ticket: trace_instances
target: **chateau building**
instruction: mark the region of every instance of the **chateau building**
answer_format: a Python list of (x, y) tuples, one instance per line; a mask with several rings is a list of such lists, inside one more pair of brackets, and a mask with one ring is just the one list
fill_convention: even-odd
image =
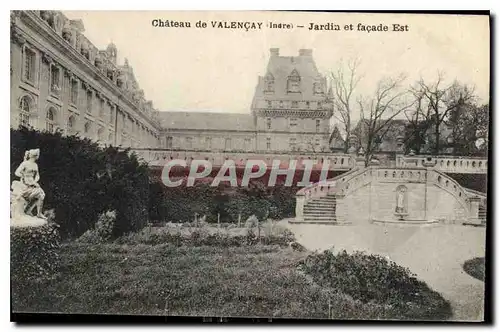
[(134, 76), (133, 69), (126, 59), (123, 65), (117, 64), (117, 47), (110, 43), (105, 50), (98, 50), (84, 35), (84, 26), (81, 20), (70, 20), (60, 11), (12, 11), (11, 16), (11, 71), (11, 127), (16, 128), (21, 125), (52, 132), (58, 130), (67, 135), (77, 134), (105, 144), (126, 147), (143, 147), (154, 148), (159, 146), (159, 126), (158, 111), (154, 109), (152, 102), (145, 99), (144, 94)]
[(301, 49), (297, 56), (280, 56), (278, 49), (272, 47), (267, 68), (263, 76), (259, 76), (249, 112), (242, 114), (199, 112), (160, 112), (155, 109), (152, 102), (146, 99), (127, 60), (121, 65), (117, 63), (117, 47), (112, 43), (104, 50), (99, 50), (84, 36), (84, 26), (82, 20), (70, 20), (60, 11), (12, 11), (11, 16), (11, 127), (16, 128), (21, 125), (52, 132), (59, 131), (67, 135), (75, 134), (89, 138), (102, 144), (133, 148), (220, 152), (299, 153), (328, 153), (330, 149), (329, 125), (333, 110), (331, 91), (327, 92), (326, 78), (320, 74), (312, 56), (312, 50)]
[(265, 76), (259, 76), (249, 113), (239, 114), (196, 112), (160, 112), (161, 124), (161, 144), (163, 148), (177, 150), (258, 152), (329, 152), (329, 124), (333, 109), (331, 92), (327, 92), (326, 78), (319, 73), (312, 56), (312, 50), (305, 49), (299, 50), (298, 56), (279, 56), (279, 49), (272, 48)]

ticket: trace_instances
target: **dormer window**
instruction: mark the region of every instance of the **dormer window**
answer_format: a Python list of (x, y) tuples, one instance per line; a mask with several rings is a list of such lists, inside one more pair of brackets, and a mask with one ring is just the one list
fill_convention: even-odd
[(274, 77), (271, 73), (267, 73), (264, 80), (265, 81), (264, 92), (267, 93), (274, 93)]
[(321, 83), (317, 82), (313, 84), (313, 93), (317, 95), (320, 94), (318, 95), (324, 94), (323, 85)]
[(288, 78), (287, 85), (287, 92), (290, 93), (299, 93), (300, 91), (300, 76), (298, 72), (294, 69)]

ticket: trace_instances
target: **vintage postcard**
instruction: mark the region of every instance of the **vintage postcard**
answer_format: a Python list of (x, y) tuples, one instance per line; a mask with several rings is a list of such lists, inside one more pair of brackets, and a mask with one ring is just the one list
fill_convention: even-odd
[(27, 313), (199, 317), (206, 321), (242, 318), (267, 320), (291, 319), (485, 322), (489, 313), (485, 295), (488, 218), (488, 169), (490, 98), (490, 13), (438, 14), (253, 11), (244, 12), (174, 11), (87, 11), (25, 10), (11, 12), (10, 66), (11, 188), (10, 203), (12, 320)]

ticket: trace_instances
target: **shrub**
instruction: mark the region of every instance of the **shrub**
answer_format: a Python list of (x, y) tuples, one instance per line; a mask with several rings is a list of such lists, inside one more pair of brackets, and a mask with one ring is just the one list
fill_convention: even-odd
[(13, 297), (13, 301), (17, 303), (25, 301), (36, 296), (36, 294), (32, 294), (31, 290), (36, 289), (33, 285), (55, 277), (58, 272), (59, 266), (59, 257), (60, 239), (57, 225), (51, 224), (35, 227), (11, 227), (11, 288)]
[(484, 281), (485, 279), (485, 258), (483, 257), (477, 257), (472, 259), (468, 260), (463, 264), (463, 268), (466, 273), (475, 278), (479, 280)]
[(173, 188), (168, 188), (163, 185), (158, 178), (153, 177), (150, 188), (149, 213), (152, 220), (175, 221), (192, 221), (195, 214), (207, 217), (207, 221), (211, 223), (217, 222), (219, 216), (220, 223), (237, 223), (239, 216), (242, 222), (254, 214), (259, 220), (265, 220), (269, 217), (275, 219), (280, 219), (293, 216), (295, 211), (295, 194), (298, 189), (294, 187), (279, 186), (275, 187), (267, 187), (258, 182), (254, 182), (250, 187), (226, 187), (222, 184), (217, 187), (211, 187), (209, 183), (196, 183), (191, 187), (181, 186)]
[(108, 211), (101, 214), (98, 219), (93, 229), (87, 230), (78, 240), (79, 242), (92, 243), (103, 243), (108, 241), (112, 238), (113, 234), (113, 229), (115, 228), (116, 218), (116, 211)]
[(420, 281), (407, 269), (376, 255), (370, 255), (359, 252), (349, 254), (344, 250), (336, 255), (331, 251), (326, 250), (322, 253), (310, 255), (298, 265), (300, 269), (311, 276), (318, 284), (335, 289), (350, 296), (354, 299), (366, 303), (375, 303), (388, 306), (400, 313), (401, 317), (409, 319), (417, 318), (434, 319), (441, 319), (448, 318), (451, 313), (451, 305), (437, 293), (431, 290), (424, 282)]
[(131, 231), (140, 229), (144, 226), (148, 219), (149, 182), (147, 165), (140, 162), (134, 154), (130, 154), (129, 150), (121, 151), (113, 147), (100, 148), (97, 144), (87, 139), (81, 139), (75, 136), (63, 136), (59, 133), (48, 133), (22, 128), (17, 130), (11, 129), (11, 181), (15, 179), (14, 172), (22, 161), (26, 150), (40, 147), (41, 153), (38, 163), (40, 171), (40, 184), (46, 193), (45, 208), (55, 210), (55, 220), (60, 226), (61, 237), (68, 238), (78, 237), (93, 227), (100, 214), (108, 210), (116, 211), (117, 217), (113, 232), (114, 237)]

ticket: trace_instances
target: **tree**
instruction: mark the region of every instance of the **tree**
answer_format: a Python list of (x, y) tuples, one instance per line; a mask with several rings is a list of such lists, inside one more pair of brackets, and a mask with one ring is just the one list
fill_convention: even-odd
[(396, 78), (386, 78), (378, 82), (374, 97), (368, 98), (360, 97), (358, 101), (362, 125), (361, 129), (365, 131), (361, 136), (360, 141), (365, 153), (365, 165), (367, 165), (373, 155), (376, 151), (380, 143), (391, 128), (392, 120), (413, 105), (412, 101), (408, 97), (408, 91), (401, 89), (405, 78), (402, 74)]
[(466, 85), (462, 84), (456, 80), (447, 86), (443, 84), (444, 75), (439, 71), (436, 81), (432, 83), (427, 83), (421, 78), (412, 89), (417, 96), (417, 100), (421, 97), (421, 106), (426, 108), (426, 113), (422, 113), (427, 121), (432, 122), (434, 147), (432, 152), (436, 155), (440, 153), (441, 147), (441, 132), (442, 126), (452, 111), (468, 103), (473, 102), (475, 98), (474, 93), (474, 89)]
[(345, 132), (344, 149), (344, 153), (347, 153), (349, 145), (348, 141), (351, 131), (351, 125), (352, 105), (351, 107), (353, 93), (362, 77), (357, 75), (357, 70), (359, 63), (359, 59), (353, 59), (348, 62), (346, 70), (341, 61), (336, 72), (330, 72), (332, 86), (334, 91), (334, 100), (333, 102), (335, 110), (333, 115), (341, 124), (341, 129)]
[(425, 145), (427, 133), (432, 124), (430, 120), (431, 116), (430, 115), (431, 110), (425, 102), (424, 98), (424, 94), (421, 89), (410, 88), (410, 92), (413, 96), (415, 101), (414, 107), (404, 111), (407, 122), (404, 139), (405, 153), (409, 153), (412, 149), (416, 154), (420, 153), (423, 146)]
[(487, 153), (488, 139), (489, 113), (489, 104), (479, 106), (473, 103), (469, 103), (460, 106), (450, 112), (450, 116), (446, 124), (452, 128), (452, 136), (453, 140), (452, 145), (455, 154), (464, 155), (484, 155)]

